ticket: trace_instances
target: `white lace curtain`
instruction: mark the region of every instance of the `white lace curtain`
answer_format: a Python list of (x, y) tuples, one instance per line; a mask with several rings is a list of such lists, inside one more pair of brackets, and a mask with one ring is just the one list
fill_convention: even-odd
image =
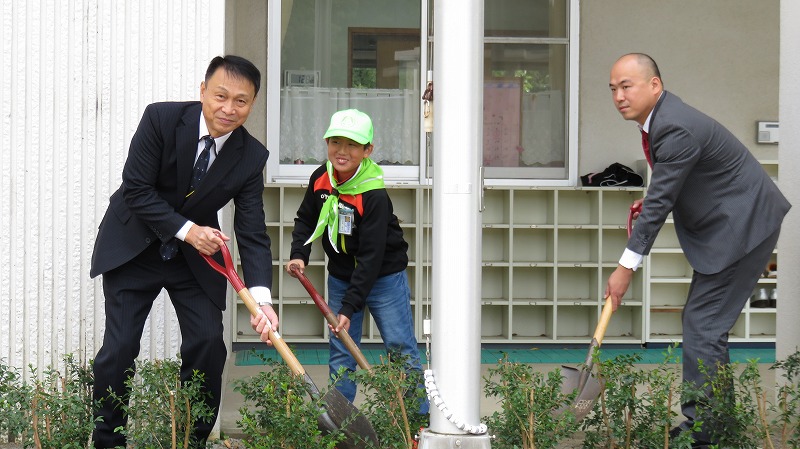
[(370, 115), (374, 128), (374, 151), (371, 159), (384, 165), (419, 165), (419, 91), (410, 89), (366, 89), (287, 87), (281, 90), (280, 145), (281, 163), (320, 163), (327, 158), (325, 143), (322, 137), (330, 122), (331, 115), (338, 110), (353, 108), (358, 109)]
[(525, 166), (540, 166), (563, 167), (565, 163), (565, 131), (564, 108), (564, 97), (561, 91), (554, 90), (535, 93), (522, 93), (522, 136), (520, 160)]

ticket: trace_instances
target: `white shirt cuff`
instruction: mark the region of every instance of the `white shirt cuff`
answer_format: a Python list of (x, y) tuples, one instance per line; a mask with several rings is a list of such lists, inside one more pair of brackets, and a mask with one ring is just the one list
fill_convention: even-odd
[(619, 261), (620, 265), (631, 270), (636, 271), (643, 259), (643, 255), (634, 252), (627, 248), (626, 247)]
[(187, 221), (175, 235), (175, 239), (176, 238), (182, 241), (185, 241), (185, 238), (194, 223), (191, 221)]
[(272, 305), (271, 290), (264, 286), (255, 286), (248, 289), (259, 306)]

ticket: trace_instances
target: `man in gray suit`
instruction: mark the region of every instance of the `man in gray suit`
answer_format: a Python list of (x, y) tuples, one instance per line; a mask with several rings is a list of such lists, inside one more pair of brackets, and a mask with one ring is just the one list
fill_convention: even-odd
[[(635, 53), (622, 56), (612, 67), (609, 84), (615, 106), (625, 119), (636, 121), (642, 133), (642, 142), (646, 157), (652, 168), (652, 175), (645, 199), (638, 201), (642, 208), (617, 268), (609, 277), (606, 292), (618, 307), (635, 271), (644, 256), (649, 253), (659, 231), (670, 213), (683, 251), (693, 269), (693, 275), (682, 317), (683, 331), (683, 380), (700, 388), (706, 380), (698, 365), (700, 360), (712, 375), (718, 365), (729, 363), (728, 335), (747, 302), (777, 243), (782, 220), (791, 206), (748, 149), (718, 122), (682, 102), (680, 98), (664, 90), (657, 64), (647, 55)], [(687, 420), (671, 431), (672, 436), (691, 430), (696, 420), (703, 420), (702, 406), (705, 400), (684, 400), (682, 411)], [(694, 447), (704, 447), (718, 442), (713, 423), (705, 422), (700, 431), (693, 432)], [(704, 392), (710, 397), (710, 388)]]
[[(122, 186), (111, 196), (109, 206), (99, 228), (92, 259), (91, 276), (103, 275), (106, 320), (103, 344), (94, 361), (94, 399), (98, 405), (93, 439), (96, 448), (125, 447), (126, 439), (117, 429), (125, 426), (127, 419), (118, 403), (108, 395), (110, 391), (125, 401), (127, 397), (126, 381), (134, 369), (144, 325), (154, 300), (163, 289), (167, 289), (181, 328), (181, 379), (186, 382), (196, 370), (203, 374), (207, 405), (214, 414), (210, 421), (196, 423), (192, 447), (203, 447), (216, 418), (221, 392), (221, 379), (226, 357), (223, 335), (222, 313), (226, 305), (226, 280), (209, 266), (200, 254), (213, 255), (221, 262), (218, 251), (228, 238), (220, 229), (216, 213), (232, 199), (235, 205), (234, 224), (244, 276), (265, 315), (277, 330), (278, 319), (271, 306), (272, 260), (263, 207), (263, 172), (268, 156), (267, 149), (243, 128), (260, 87), (260, 71), (245, 58), (230, 55), (213, 59), (200, 86), (200, 101), (155, 103), (148, 106), (132, 139), (122, 175)], [(258, 320), (260, 332), (265, 325), (263, 319)]]

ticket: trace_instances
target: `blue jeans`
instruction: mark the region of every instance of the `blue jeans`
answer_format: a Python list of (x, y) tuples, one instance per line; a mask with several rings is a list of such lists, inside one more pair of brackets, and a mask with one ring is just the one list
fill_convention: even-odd
[[(417, 342), (415, 337), (410, 304), (410, 291), (406, 273), (403, 271), (378, 278), (366, 300), (366, 306), (374, 319), (388, 353), (399, 354), (405, 358), (407, 365), (407, 372), (422, 381), (422, 370)], [(329, 372), (332, 379), (336, 377), (340, 368), (345, 367), (347, 371), (336, 383), (336, 387), (351, 403), (356, 395), (356, 384), (347, 377), (347, 373), (355, 370), (357, 366), (356, 362), (342, 342), (332, 334), (329, 340), (330, 353), (329, 362)], [(342, 304), (342, 300), (350, 283), (329, 275), (328, 280), (328, 305), (336, 315)], [(348, 332), (354, 341), (360, 346), (364, 314), (363, 309), (353, 314)], [(428, 414), (429, 404), (426, 399), (418, 411), (422, 414)]]

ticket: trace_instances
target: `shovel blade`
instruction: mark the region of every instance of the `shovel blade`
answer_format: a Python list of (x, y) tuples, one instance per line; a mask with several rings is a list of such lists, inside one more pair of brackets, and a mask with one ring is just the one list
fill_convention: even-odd
[(602, 390), (602, 384), (589, 372), (566, 366), (562, 366), (562, 394), (568, 395), (572, 394), (576, 394), (572, 402), (553, 411), (551, 416), (558, 417), (569, 410), (575, 417), (575, 421), (579, 422), (585, 418), (591, 411)]
[(378, 437), (373, 427), (363, 414), (335, 388), (330, 388), (322, 398), (322, 403), (325, 409), (318, 419), (318, 427), (324, 432), (329, 433), (340, 431), (344, 434), (344, 440), (336, 444), (338, 449), (356, 449), (379, 448)]

